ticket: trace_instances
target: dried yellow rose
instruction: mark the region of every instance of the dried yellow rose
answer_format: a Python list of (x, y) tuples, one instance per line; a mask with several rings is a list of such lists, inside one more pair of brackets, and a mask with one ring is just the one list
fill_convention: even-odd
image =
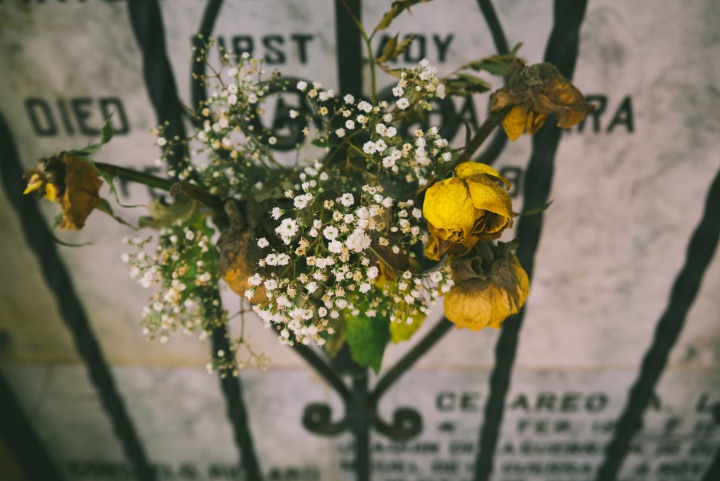
[(505, 229), (512, 226), (513, 213), (511, 200), (506, 190), (498, 184), (500, 180), (508, 189), (511, 183), (490, 166), (483, 164), (468, 162), (456, 166), (456, 176), (436, 183), (427, 190), (423, 206), (423, 214), (428, 223), (428, 229), (431, 235), (425, 247), (426, 256), (437, 261), (444, 252), (456, 256), (465, 255), (479, 240), (498, 239)]
[(57, 156), (42, 160), (37, 168), (30, 170), (23, 175), (29, 181), (24, 193), (26, 194), (34, 192), (49, 200), (58, 202), (61, 206), (63, 214), (63, 220), (59, 227), (67, 229), (81, 229), (90, 213), (100, 204), (99, 192), (102, 182), (94, 166), (88, 161), (62, 153)]
[(239, 295), (245, 297), (247, 292), (254, 289), (253, 296), (249, 299), (251, 303), (263, 305), (269, 303), (265, 287), (261, 284), (256, 286), (250, 283), (250, 279), (256, 272), (258, 262), (262, 256), (252, 229), (248, 225), (235, 201), (227, 201), (224, 207), (230, 223), (229, 227), (222, 232), (217, 242), (217, 246), (219, 253), (218, 266), (219, 274), (233, 291)]
[(453, 273), (456, 283), (446, 295), (444, 301), (445, 316), (459, 328), (465, 327), (472, 330), (479, 330), (485, 327), (499, 328), (506, 318), (518, 312), (523, 305), (529, 293), (529, 279), (517, 258), (511, 251), (514, 245), (502, 243), (494, 247), (488, 241), (477, 257), (464, 258), (453, 262)]
[(511, 75), (506, 86), (493, 93), (491, 111), (496, 112), (506, 108), (511, 108), (502, 121), (502, 125), (510, 140), (516, 140), (525, 130), (529, 134), (533, 134), (541, 128), (549, 114), (553, 114), (558, 118), (557, 126), (564, 128), (570, 128), (579, 123), (585, 118), (586, 113), (593, 110), (594, 106), (586, 102), (581, 92), (551, 64), (543, 63), (527, 67), (520, 64)]

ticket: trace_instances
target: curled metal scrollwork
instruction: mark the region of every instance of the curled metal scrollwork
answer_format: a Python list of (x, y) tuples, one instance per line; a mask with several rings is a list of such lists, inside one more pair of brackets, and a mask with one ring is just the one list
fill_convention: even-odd
[(306, 406), (303, 415), (302, 422), (306, 429), (317, 434), (327, 436), (334, 436), (346, 430), (348, 426), (345, 419), (338, 422), (332, 422), (332, 409), (327, 404), (317, 403), (313, 403)]
[(421, 433), (423, 428), (423, 421), (421, 416), (418, 411), (407, 407), (397, 408), (393, 414), (393, 423), (389, 424), (376, 416), (374, 420), (374, 426), (378, 432), (393, 439), (399, 440), (403, 440), (411, 438)]

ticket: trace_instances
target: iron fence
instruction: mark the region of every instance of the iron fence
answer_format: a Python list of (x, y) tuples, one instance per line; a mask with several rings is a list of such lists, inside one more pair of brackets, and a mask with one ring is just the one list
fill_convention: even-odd
[[(73, 283), (35, 201), (22, 195), (20, 180), (23, 171), (15, 143), (5, 119), (0, 115), (0, 152), (3, 187), (21, 223), (26, 242), (39, 261), (45, 279), (58, 304), (62, 318), (71, 334), (108, 417), (138, 480), (151, 481), (157, 477), (129, 415)], [(422, 432), (422, 415), (410, 407), (396, 410), (391, 421), (383, 420), (377, 411), (380, 399), (405, 373), (449, 331), (452, 324), (443, 318), (395, 365), (370, 386), (367, 369), (359, 368), (344, 351), (334, 361), (327, 361), (306, 345), (292, 347), (341, 399), (345, 412), (339, 418), (327, 404), (315, 403), (306, 406), (302, 422), (309, 432), (328, 437), (349, 431), (355, 439), (355, 470), (358, 481), (371, 480), (370, 432), (374, 430), (390, 439), (407, 439)], [(689, 239), (685, 261), (676, 277), (665, 309), (658, 322), (652, 339), (596, 475), (596, 481), (615, 481), (629, 449), (632, 437), (641, 425), (641, 420), (698, 291), (700, 284), (717, 248), (720, 231), (720, 173), (710, 184), (701, 220)], [(128, 0), (128, 15), (142, 55), (145, 84), (159, 123), (168, 123), (167, 137), (184, 136), (182, 108), (167, 54), (162, 20), (158, 1)], [(477, 481), (490, 480), (519, 337), (525, 314), (525, 309), (505, 323), (496, 347), (484, 417), (478, 436), (478, 448), (473, 479)], [(63, 477), (3, 378), (0, 374), (0, 434), (30, 480), (40, 481), (59, 480)], [(334, 0), (339, 88), (341, 94), (363, 95), (361, 40), (351, 16), (361, 17), (361, 0)], [(553, 28), (545, 50), (545, 61), (555, 64), (565, 76), (571, 79), (578, 54), (579, 34), (588, 0), (554, 0)], [(532, 138), (532, 151), (523, 188), (526, 210), (546, 205), (553, 180), (555, 154), (560, 140), (560, 129), (547, 125)], [(262, 460), (257, 458), (244, 400), (242, 376), (221, 376), (220, 383), (245, 478), (254, 481), (262, 481)], [(518, 257), (531, 279), (543, 225), (543, 214), (522, 218), (517, 228)], [(476, 0), (499, 55), (510, 51), (503, 30), (490, 0)], [(222, 7), (222, 0), (209, 0), (197, 34), (209, 38)], [(507, 139), (501, 130), (475, 160), (492, 165), (503, 150)], [(220, 326), (211, 336), (212, 353), (230, 351), (227, 329)], [(720, 480), (720, 450), (702, 478), (706, 481)], [(192, 85), (192, 101), (197, 106), (207, 97), (203, 86), (196, 80)], [(203, 63), (193, 62), (193, 76), (202, 74)], [(169, 162), (178, 162), (186, 152), (176, 151)], [(715, 420), (720, 424), (720, 406), (715, 406)]]

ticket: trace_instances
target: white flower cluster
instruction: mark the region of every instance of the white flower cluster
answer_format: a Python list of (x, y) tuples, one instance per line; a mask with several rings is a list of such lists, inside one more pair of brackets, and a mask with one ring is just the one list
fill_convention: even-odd
[(424, 273), (419, 271), (414, 252), (424, 239), (420, 224), (422, 214), (412, 200), (397, 202), (378, 185), (363, 185), (357, 192), (339, 192), (335, 195), (328, 195), (333, 185), (343, 185), (343, 179), (333, 177), (332, 181), (319, 172), (321, 165), (317, 164), (300, 174), (301, 183), (285, 193), (293, 202), (293, 207), (285, 212), (276, 207), (270, 214), (279, 221), (276, 232), (283, 242), (279, 248), (271, 248), (265, 239), (259, 239), (258, 244), (263, 254), (258, 266), (273, 273), (268, 275), (255, 274), (248, 280), (253, 287), (245, 293), (250, 301), (262, 285), (269, 302), (252, 307), (267, 326), (273, 324), (280, 327), (281, 341), (288, 343), (300, 342), (306, 344), (313, 340), (322, 345), (325, 341), (324, 333), (333, 334), (335, 325), (341, 317), (364, 315), (368, 317), (385, 316), (392, 322), (420, 322), (437, 296), (448, 291), (452, 285), (448, 271), (442, 270)]
[(202, 319), (207, 318), (208, 310), (219, 310), (219, 302), (211, 301), (213, 291), (218, 281), (215, 249), (210, 240), (211, 231), (205, 226), (193, 226), (177, 223), (160, 231), (159, 242), (153, 253), (149, 254), (145, 250), (152, 238), (141, 238), (125, 239), (124, 242), (137, 248), (136, 252), (122, 255), (122, 260), (130, 265), (130, 275), (146, 288), (155, 287), (160, 288), (151, 297), (149, 305), (144, 308), (141, 322), (144, 334), (150, 338), (160, 337), (161, 342), (167, 341), (169, 334), (179, 330), (186, 334), (191, 334), (201, 330), (201, 337), (206, 337), (209, 326), (203, 325)]

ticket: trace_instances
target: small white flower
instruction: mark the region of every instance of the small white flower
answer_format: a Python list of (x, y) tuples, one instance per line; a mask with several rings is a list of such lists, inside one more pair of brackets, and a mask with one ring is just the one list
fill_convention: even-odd
[(227, 101), (229, 105), (233, 106), (237, 104), (238, 100), (237, 95), (233, 94), (232, 94), (228, 96)]
[(344, 102), (347, 104), (353, 104), (355, 99), (354, 100), (354, 96), (350, 94), (346, 94), (343, 98)]
[(336, 130), (335, 133), (336, 134), (338, 138), (340, 138), (344, 137), (346, 133), (344, 129), (342, 128), (340, 128)]
[(293, 237), (298, 231), (298, 227), (297, 222), (293, 219), (284, 219), (281, 223), (275, 230), (278, 234), (285, 239)]
[(363, 146), (363, 150), (366, 154), (371, 155), (375, 153), (377, 149), (376, 144), (371, 141), (367, 141)]
[(340, 203), (346, 207), (348, 207), (352, 206), (354, 202), (354, 198), (352, 194), (350, 193), (346, 193), (342, 195), (340, 199)]
[(232, 68), (228, 70), (228, 75), (231, 77), (237, 77), (239, 72), (237, 68)]
[(299, 113), (298, 111), (294, 110), (290, 110), (289, 115), (291, 119), (294, 119), (298, 117)]
[(369, 113), (372, 111), (372, 105), (366, 101), (362, 101), (358, 103), (357, 108), (362, 111)]
[(282, 212), (280, 208), (278, 207), (276, 207), (272, 209), (271, 214), (274, 220), (278, 220), (282, 215)]
[(339, 232), (337, 228), (333, 226), (328, 226), (323, 229), (323, 235), (326, 239), (331, 240), (335, 240)]
[(379, 271), (378, 267), (375, 266), (371, 267), (367, 270), (367, 276), (370, 280), (374, 279), (378, 277)]
[(369, 247), (371, 243), (371, 238), (361, 229), (357, 229), (347, 238), (346, 243), (347, 248), (358, 253), (361, 252)]
[(401, 97), (402, 96), (404, 92), (403, 88), (399, 85), (397, 85), (392, 89), (392, 93), (397, 97)]
[(337, 240), (332, 240), (328, 245), (328, 249), (331, 253), (340, 254), (342, 253), (342, 246), (343, 246), (341, 242)]
[(406, 98), (402, 98), (398, 100), (396, 105), (399, 109), (404, 110), (408, 108), (409, 106), (409, 102)]
[(299, 81), (296, 86), (297, 89), (303, 91), (307, 88), (307, 82), (303, 81)]
[(367, 293), (371, 288), (372, 287), (371, 284), (367, 283), (362, 283), (359, 289), (359, 291), (362, 293)]
[(345, 123), (345, 127), (349, 130), (353, 130), (355, 127), (355, 123), (354, 121), (349, 119)]

